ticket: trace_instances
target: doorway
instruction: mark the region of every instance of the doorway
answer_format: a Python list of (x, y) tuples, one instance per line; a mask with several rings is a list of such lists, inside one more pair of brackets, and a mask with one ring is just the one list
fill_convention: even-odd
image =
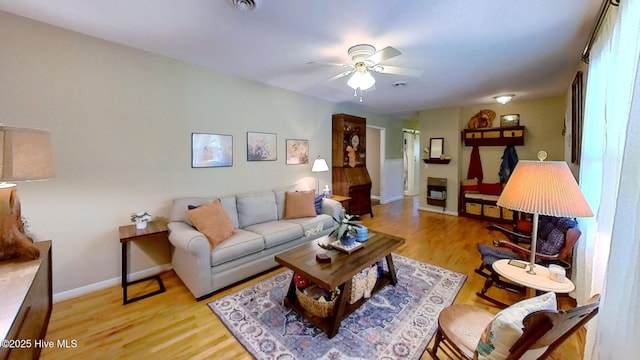
[(420, 192), (419, 170), (420, 144), (420, 131), (409, 129), (403, 129), (403, 166), (404, 188), (404, 196), (411, 196), (418, 195)]

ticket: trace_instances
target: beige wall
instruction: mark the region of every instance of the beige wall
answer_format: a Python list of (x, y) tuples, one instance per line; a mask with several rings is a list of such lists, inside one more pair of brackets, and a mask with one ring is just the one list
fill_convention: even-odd
[[(423, 165), (423, 174), (421, 178), (421, 188), (420, 207), (426, 210), (442, 211), (442, 208), (432, 208), (426, 204), (426, 181), (428, 176), (448, 178), (448, 196), (446, 212), (452, 214), (458, 213), (458, 205), (459, 179), (466, 179), (472, 147), (464, 146), (461, 140), (461, 131), (468, 126), (469, 119), (481, 109), (491, 109), (497, 113), (493, 126), (499, 127), (499, 119), (501, 115), (510, 114), (520, 114), (520, 125), (526, 126), (525, 135), (525, 145), (515, 147), (520, 160), (535, 160), (538, 150), (545, 150), (548, 154), (548, 160), (564, 160), (565, 154), (563, 128), (565, 116), (565, 95), (520, 102), (516, 99), (507, 105), (489, 104), (477, 107), (436, 109), (421, 111), (418, 116), (420, 121), (421, 143), (426, 147), (431, 137), (445, 137), (445, 154), (453, 157), (449, 165), (431, 164)], [(483, 170), (484, 182), (488, 183), (499, 182), (498, 172), (500, 168), (501, 160), (505, 147), (499, 146), (481, 146), (480, 151)]]
[[(120, 274), (120, 244), (118, 240), (118, 226), (130, 224), (130, 212), (146, 210), (157, 216), (166, 216), (173, 197), (192, 195), (223, 195), (285, 187), (300, 181), (315, 187), (315, 178), (310, 171), (311, 165), (285, 165), (285, 139), (309, 139), (311, 160), (320, 155), (330, 160), (331, 144), (331, 114), (343, 112), (366, 117), (379, 126), (398, 127), (398, 137), (402, 137), (401, 126), (387, 116), (370, 114), (305, 96), (233, 77), (0, 12), (0, 120), (7, 125), (40, 128), (51, 130), (58, 176), (53, 180), (18, 184), (23, 211), (37, 239), (53, 239), (53, 275), (54, 293), (63, 298), (79, 288), (98, 287), (118, 283)], [(233, 167), (191, 169), (190, 164), (190, 139), (192, 131), (233, 135)], [(132, 246), (131, 267), (134, 272), (166, 266), (170, 260), (169, 243), (137, 243)], [(277, 161), (246, 162), (246, 131), (277, 133)], [(321, 186), (330, 181), (331, 172), (321, 174)]]
[[(519, 102), (516, 98), (507, 105), (491, 104), (481, 107), (485, 109), (490, 109), (496, 112), (496, 118), (493, 126), (499, 126), (499, 119), (501, 115), (510, 114), (520, 114), (520, 125), (525, 126), (525, 145), (515, 147), (520, 160), (536, 160), (538, 151), (545, 150), (548, 154), (548, 160), (564, 160), (564, 140), (563, 129), (565, 113), (565, 96), (559, 96)], [(484, 181), (488, 183), (499, 182), (498, 172), (500, 168), (504, 147), (486, 147), (480, 147), (480, 152), (483, 169)], [(461, 177), (466, 178), (472, 147), (462, 147)], [(462, 109), (462, 126), (466, 129), (468, 120), (479, 111), (479, 107)]]
[[(422, 148), (429, 147), (431, 138), (444, 138), (444, 145), (443, 154), (452, 158), (450, 164), (426, 164), (422, 162), (422, 167), (420, 183), (420, 198), (419, 203), (421, 209), (452, 214), (457, 214), (457, 207), (458, 189), (455, 185), (458, 181), (458, 169), (460, 165), (459, 144), (460, 133), (459, 126), (461, 112), (461, 108), (443, 108), (439, 109), (426, 110), (419, 113), (421, 135), (420, 140)], [(437, 207), (433, 207), (427, 204), (426, 194), (427, 182), (428, 177), (444, 178), (447, 179), (447, 193), (446, 208)], [(427, 158), (428, 154), (423, 150), (421, 154), (422, 159)]]

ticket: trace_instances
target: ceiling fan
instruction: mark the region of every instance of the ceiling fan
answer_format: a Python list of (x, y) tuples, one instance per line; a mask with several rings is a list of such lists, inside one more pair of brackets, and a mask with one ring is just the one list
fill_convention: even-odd
[(354, 96), (358, 95), (357, 91), (360, 89), (360, 101), (362, 101), (362, 91), (371, 89), (375, 83), (375, 79), (371, 73), (390, 74), (403, 76), (418, 77), (422, 75), (424, 70), (384, 65), (381, 63), (401, 54), (401, 52), (390, 46), (388, 46), (376, 52), (375, 46), (367, 44), (358, 44), (348, 49), (348, 54), (353, 63), (351, 64), (330, 64), (333, 65), (338, 65), (348, 69), (327, 80), (329, 81), (352, 75), (347, 82), (347, 85), (354, 89)]

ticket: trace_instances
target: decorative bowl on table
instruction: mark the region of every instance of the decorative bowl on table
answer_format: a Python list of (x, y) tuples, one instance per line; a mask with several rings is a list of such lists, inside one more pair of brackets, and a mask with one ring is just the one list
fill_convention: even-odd
[(357, 231), (353, 229), (348, 229), (340, 240), (342, 244), (346, 247), (350, 247), (351, 246), (355, 243), (357, 236)]

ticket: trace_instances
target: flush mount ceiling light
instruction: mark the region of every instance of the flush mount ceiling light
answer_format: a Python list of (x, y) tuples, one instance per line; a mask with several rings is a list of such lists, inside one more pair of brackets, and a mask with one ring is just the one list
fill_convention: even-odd
[(503, 105), (509, 103), (515, 96), (515, 94), (505, 94), (503, 95), (499, 95), (494, 97), (495, 100), (499, 103)]

